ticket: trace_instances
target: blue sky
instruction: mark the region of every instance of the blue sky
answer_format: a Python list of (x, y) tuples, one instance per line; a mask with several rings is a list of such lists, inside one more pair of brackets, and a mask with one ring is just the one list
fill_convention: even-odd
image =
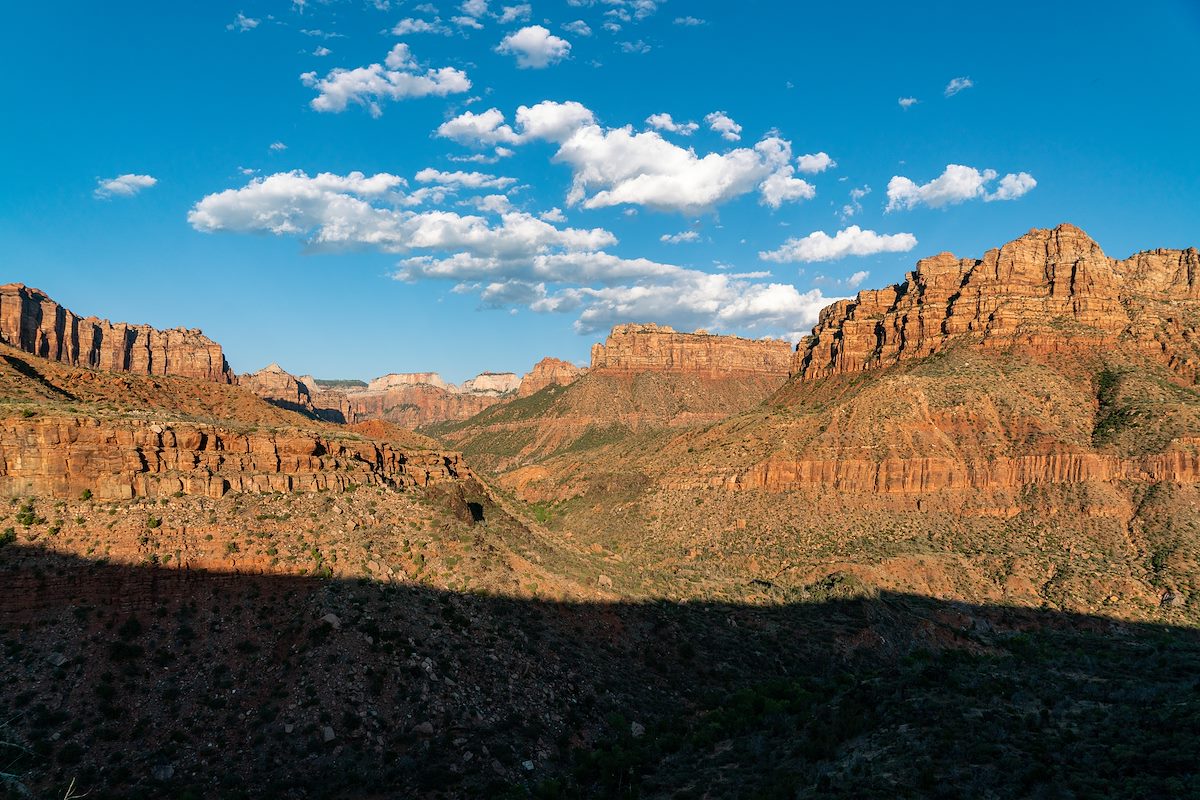
[(829, 299), (897, 281), (917, 258), (946, 250), (973, 257), (1030, 229), (1074, 221), (1117, 258), (1145, 248), (1200, 246), (1200, 61), (1200, 5), (1193, 1), (967, 4), (705, 2), (617, 0), (245, 2), (20, 4), (8, 9), (1, 56), (10, 79), (0, 162), (0, 243), (7, 279), (35, 285), (77, 312), (164, 326), (200, 327), (222, 344), (238, 372), (276, 361), (295, 373), (366, 378), (387, 372), (436, 370), (456, 381), (484, 370), (524, 371), (545, 354), (582, 362), (615, 321), (652, 321), (757, 336), (797, 336)]

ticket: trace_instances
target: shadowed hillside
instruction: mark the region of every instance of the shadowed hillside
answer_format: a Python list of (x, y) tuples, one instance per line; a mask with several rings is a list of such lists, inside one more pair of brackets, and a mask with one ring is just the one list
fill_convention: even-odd
[(38, 796), (59, 796), (71, 782), (90, 797), (926, 797), (1184, 797), (1200, 792), (1193, 753), (1200, 744), (1200, 636), (1193, 628), (1121, 623), (1100, 617), (953, 603), (871, 590), (843, 575), (788, 593), (765, 586), (763, 604), (551, 602), (390, 583), (131, 567), (56, 555), (34, 547), (10, 545), (0, 550), (0, 628), (7, 674), (0, 706), (5, 770)]

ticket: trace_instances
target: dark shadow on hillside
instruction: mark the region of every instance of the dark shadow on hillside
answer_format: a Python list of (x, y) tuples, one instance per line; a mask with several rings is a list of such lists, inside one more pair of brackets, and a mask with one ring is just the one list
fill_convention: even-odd
[(70, 781), (90, 798), (137, 797), (389, 798), (394, 797), (1180, 797), (1200, 795), (1200, 636), (1194, 628), (1116, 622), (1100, 617), (951, 603), (906, 595), (853, 596), (855, 587), (832, 581), (822, 602), (765, 607), (707, 603), (559, 603), (445, 592), (420, 586), (296, 577), (206, 573), (104, 564), (14, 545), (0, 549), (0, 639), (3, 643), (4, 689), (0, 698), (0, 772), (17, 774), (36, 797), (62, 797)]

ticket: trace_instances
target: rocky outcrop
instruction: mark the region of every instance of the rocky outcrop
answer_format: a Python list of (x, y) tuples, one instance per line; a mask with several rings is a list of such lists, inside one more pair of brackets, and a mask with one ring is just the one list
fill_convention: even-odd
[(389, 442), (348, 436), (336, 437), (317, 431), (240, 431), (216, 425), (161, 423), (145, 420), (106, 420), (82, 417), (40, 417), (0, 419), (0, 496), (42, 495), (74, 498), (86, 491), (101, 499), (168, 496), (177, 492), (217, 497), (229, 492), (306, 492), (345, 489), (353, 485), (426, 486), (467, 477), (471, 474), (457, 453), (427, 450), (401, 451)]
[(518, 390), (521, 380), (515, 373), (498, 373), (486, 372), (464, 382), (459, 389), (461, 393), (501, 397), (510, 395)]
[(298, 378), (285, 371), (278, 364), (272, 363), (258, 372), (241, 375), (238, 382), (240, 386), (246, 388), (258, 396), (280, 407), (316, 416), (310, 385), (316, 385), (310, 379)]
[(961, 259), (947, 253), (920, 260), (904, 282), (881, 290), (868, 290), (824, 309), (812, 334), (798, 345), (790, 371), (805, 380), (878, 368), (935, 354), (953, 342), (969, 340), (987, 348), (1017, 347), (1043, 355), (1107, 346), (1121, 340), (1162, 358), (1176, 370), (1195, 380), (1200, 363), (1200, 253), (1196, 250), (1151, 250), (1121, 261), (1108, 258), (1091, 238), (1077, 227), (1065, 223), (1051, 230), (1036, 229), (979, 259)]
[(701, 330), (691, 333), (676, 332), (672, 327), (650, 324), (615, 326), (604, 343), (592, 345), (591, 370), (610, 373), (677, 372), (712, 378), (746, 375), (778, 376), (782, 381), (788, 374), (792, 348), (785, 342), (777, 340), (753, 340), (732, 336), (713, 335)]
[(465, 419), (506, 398), (513, 396), (519, 383), (517, 376), (511, 373), (484, 373), (457, 386), (444, 381), (437, 373), (394, 373), (374, 379), (363, 388), (328, 387), (307, 376), (299, 379), (274, 363), (256, 373), (241, 376), (240, 383), (272, 404), (330, 422), (353, 424), (369, 420), (384, 420), (409, 429), (439, 422)]
[(538, 362), (531, 371), (522, 377), (517, 392), (517, 397), (526, 397), (552, 385), (563, 386), (568, 385), (587, 372), (571, 363), (557, 358), (547, 357)]
[[(1200, 482), (1200, 456), (1192, 443), (1192, 447), (1138, 458), (1124, 458), (1096, 453), (1066, 452), (997, 458), (987, 461), (967, 462), (945, 457), (894, 458), (877, 461), (857, 459), (792, 459), (773, 457), (742, 473), (707, 476), (702, 485), (736, 490), (758, 489), (777, 492), (823, 487), (841, 492), (879, 494), (925, 494), (944, 491), (1014, 491), (1028, 485), (1118, 481), (1151, 484), (1163, 482), (1189, 484)], [(693, 476), (682, 477), (675, 485), (701, 485)]]
[(150, 375), (169, 375), (195, 378), (222, 383), (234, 383), (234, 376), (224, 358), (221, 346), (204, 336), (199, 329), (177, 329), (159, 330), (149, 326), (114, 323), (94, 317), (80, 317), (57, 303), (40, 291), (15, 282), (0, 286), (0, 340), (34, 355), (71, 365), (109, 371), (128, 372)]

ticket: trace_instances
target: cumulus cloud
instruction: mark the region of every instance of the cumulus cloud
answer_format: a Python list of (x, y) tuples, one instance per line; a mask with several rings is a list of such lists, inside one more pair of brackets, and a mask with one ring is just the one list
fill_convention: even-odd
[(472, 17), (480, 17), (488, 13), (488, 0), (464, 0), (460, 6), (460, 10), (466, 15)]
[(692, 16), (684, 16), (682, 17), (676, 17), (673, 22), (677, 25), (688, 27), (702, 26), (706, 24), (705, 20)]
[(583, 37), (591, 36), (593, 32), (590, 26), (582, 20), (576, 20), (563, 24), (562, 27), (567, 32)]
[(897, 100), (902, 109), (907, 110), (912, 106), (919, 103), (918, 99), (914, 97), (902, 97)]
[[(703, 156), (664, 139), (657, 131), (634, 132), (632, 126), (605, 128), (598, 124), (593, 113), (579, 102), (544, 101), (531, 107), (522, 106), (517, 110), (514, 129), (497, 108), (478, 114), (467, 112), (441, 125), (437, 134), (469, 145), (484, 146), (498, 142), (515, 143), (542, 140), (560, 144), (553, 161), (571, 166), (574, 178), (567, 198), (568, 204), (596, 208), (624, 205), (643, 205), (661, 210), (688, 213), (701, 212), (748, 192), (760, 190), (764, 204), (777, 208), (783, 202), (812, 198), (816, 192), (811, 185), (795, 176), (790, 143), (776, 136), (768, 136), (750, 148), (742, 146), (724, 153), (709, 153)], [(654, 115), (647, 122), (680, 126), (666, 115)]]
[(780, 263), (791, 262), (814, 262), (835, 260), (850, 256), (864, 256), (890, 252), (906, 252), (916, 247), (917, 239), (910, 233), (884, 235), (852, 225), (830, 236), (823, 231), (816, 231), (804, 237), (789, 239), (776, 250), (758, 253), (761, 259)]
[(1036, 185), (1036, 181), (1027, 173), (1005, 175), (994, 193), (988, 194), (987, 185), (996, 178), (998, 173), (991, 169), (980, 170), (963, 165), (949, 164), (941, 175), (925, 184), (918, 184), (905, 176), (893, 176), (887, 187), (888, 203), (885, 210), (911, 209), (921, 204), (935, 208), (958, 204), (972, 199), (981, 198), (988, 200), (1012, 200), (1024, 195)]
[[(391, 253), (420, 249), (461, 251), (475, 257), (524, 258), (553, 249), (596, 250), (615, 243), (617, 238), (604, 229), (560, 229), (521, 211), (505, 214), (499, 227), (480, 217), (435, 210), (417, 212), (400, 208), (407, 201), (400, 191), (405, 182), (401, 177), (383, 172), (369, 177), (357, 171), (344, 176), (324, 172), (312, 177), (299, 170), (254, 179), (244, 187), (207, 195), (194, 205), (187, 218), (195, 229), (206, 232), (226, 231), (303, 237), (310, 246), (322, 249), (337, 249), (370, 247)], [(491, 186), (492, 176), (470, 177), (476, 173), (443, 173), (424, 170), (421, 178), (482, 187)]]
[(114, 197), (131, 197), (146, 189), (155, 186), (158, 180), (151, 175), (135, 174), (123, 174), (112, 178), (98, 180), (97, 186), (93, 194), (97, 199), (110, 199)]
[(574, 327), (581, 333), (601, 332), (618, 323), (652, 320), (668, 323), (685, 330), (697, 328), (769, 332), (809, 327), (816, 323), (820, 310), (835, 299), (825, 297), (819, 288), (801, 293), (794, 285), (778, 283), (757, 283), (731, 275), (706, 273), (693, 270), (682, 270), (670, 283), (656, 282), (624, 286), (564, 289), (532, 304), (533, 311), (580, 311)]
[(406, 44), (398, 43), (389, 52), (383, 65), (376, 63), (353, 69), (335, 69), (320, 79), (315, 72), (304, 73), (300, 78), (304, 85), (316, 89), (319, 94), (309, 103), (313, 109), (320, 112), (341, 113), (351, 103), (364, 106), (375, 118), (382, 114), (381, 103), (386, 100), (396, 101), (427, 96), (444, 96), (468, 91), (472, 85), (466, 74), (459, 69), (448, 67), (427, 69), (422, 73)]
[(725, 139), (729, 141), (737, 141), (741, 139), (742, 126), (736, 122), (723, 111), (717, 111), (706, 115), (705, 121), (713, 131), (719, 133)]
[(973, 82), (969, 77), (963, 76), (953, 78), (946, 86), (944, 92), (945, 97), (951, 97), (961, 92), (974, 86)]
[(816, 174), (837, 166), (837, 162), (826, 153), (822, 151), (814, 154), (808, 154), (802, 155), (797, 158), (797, 167), (800, 172), (811, 174)]
[(790, 167), (783, 167), (771, 174), (760, 184), (760, 190), (762, 194), (762, 203), (773, 208), (778, 208), (785, 202), (808, 199), (812, 199), (815, 195), (815, 188), (805, 180), (796, 178), (792, 174)]
[(504, 114), (498, 109), (492, 108), (478, 114), (468, 111), (440, 125), (436, 132), (438, 136), (469, 145), (490, 145), (498, 143), (515, 143), (521, 140), (509, 125), (504, 123)]
[(568, 41), (552, 34), (544, 27), (540, 25), (525, 26), (519, 30), (504, 37), (496, 49), (498, 53), (515, 56), (519, 68), (541, 69), (561, 61), (570, 55), (571, 46)]
[(660, 237), (660, 241), (669, 244), (678, 244), (688, 242), (694, 242), (699, 240), (699, 233), (693, 230), (689, 230), (674, 234), (664, 234)]
[(870, 275), (869, 271), (855, 271), (850, 277), (846, 279), (846, 284), (852, 288), (856, 288), (862, 284)]
[[(604, 251), (618, 242), (607, 230), (560, 227), (562, 213), (555, 208), (539, 216), (515, 210), (503, 195), (489, 194), (469, 201), (489, 217), (438, 210), (409, 210), (404, 178), (387, 173), (309, 174), (295, 171), (256, 178), (243, 186), (204, 196), (190, 211), (188, 220), (197, 231), (253, 233), (297, 237), (311, 249), (371, 249), (403, 255), (394, 277), (407, 281), (434, 279), (455, 282), (455, 292), (476, 293), (485, 307), (526, 306), (537, 312), (577, 314), (576, 329), (589, 332), (621, 321), (652, 320), (680, 325), (775, 333), (813, 324), (818, 310), (828, 301), (818, 289), (803, 293), (788, 284), (760, 282), (765, 274), (712, 274), (643, 258), (626, 258)], [(445, 173), (432, 169), (419, 172), (416, 180), (485, 188), (501, 178), (473, 173)]]
[(671, 114), (667, 113), (655, 113), (646, 119), (646, 123), (653, 128), (660, 130), (687, 136), (692, 134), (700, 127), (696, 122), (688, 122), (680, 123), (673, 120)]
[(441, 171), (431, 168), (426, 168), (416, 173), (414, 177), (418, 182), (427, 183), (434, 183), (444, 186), (453, 186), (477, 189), (482, 188), (489, 188), (504, 189), (516, 182), (516, 179), (509, 177), (499, 177), (478, 172), (469, 172), (461, 171), (449, 172)]
[(1027, 172), (1013, 173), (1007, 174), (1000, 180), (996, 191), (985, 195), (984, 198), (985, 202), (1011, 200), (1019, 198), (1036, 187), (1037, 181)]
[(275, 141), (269, 146), (269, 150), (279, 152), (288, 149), (288, 146), (284, 142), (280, 141)]

